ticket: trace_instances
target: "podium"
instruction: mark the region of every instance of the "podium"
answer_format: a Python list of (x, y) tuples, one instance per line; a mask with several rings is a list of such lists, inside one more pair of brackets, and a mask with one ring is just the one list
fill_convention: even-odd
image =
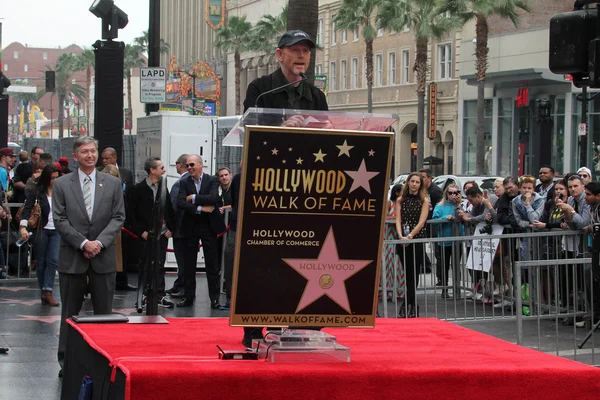
[[(387, 196), (393, 145), (393, 133), (385, 132), (397, 119), (393, 115), (253, 108), (248, 110), (240, 122), (225, 138), (224, 144), (243, 146), (243, 165), (240, 189), (230, 322), (231, 326), (283, 328), (281, 332), (270, 332), (253, 346), (260, 356), (272, 362), (305, 359), (312, 361), (349, 361), (349, 349), (314, 328), (331, 327), (373, 327), (375, 323), (378, 284), (382, 254), (384, 225), (388, 207)], [(285, 128), (285, 121), (290, 117), (303, 121), (304, 128)]]

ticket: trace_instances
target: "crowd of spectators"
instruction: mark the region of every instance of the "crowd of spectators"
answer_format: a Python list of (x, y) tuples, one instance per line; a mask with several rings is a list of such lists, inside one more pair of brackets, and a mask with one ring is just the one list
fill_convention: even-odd
[[(498, 307), (512, 305), (514, 278), (512, 274), (514, 262), (534, 259), (549, 260), (560, 258), (576, 258), (592, 254), (591, 248), (594, 225), (600, 223), (600, 182), (592, 182), (592, 172), (585, 167), (561, 177), (556, 176), (554, 167), (545, 165), (540, 168), (537, 179), (530, 175), (501, 177), (495, 181), (492, 189), (481, 189), (475, 181), (467, 181), (462, 188), (454, 184), (447, 185), (441, 197), (431, 191), (431, 171), (426, 169), (410, 174), (398, 198), (398, 188), (394, 188), (390, 202), (394, 210), (395, 225), (389, 225), (396, 230), (387, 233), (386, 238), (401, 239), (395, 250), (402, 272), (393, 274), (406, 274), (406, 294), (398, 317), (418, 317), (415, 290), (419, 284), (419, 274), (424, 272), (424, 258), (429, 254), (434, 255), (436, 284), (444, 299), (465, 297), (483, 301)], [(541, 305), (575, 308), (587, 301), (588, 307), (593, 304), (594, 319), (600, 318), (600, 294), (598, 260), (592, 262), (593, 280), (584, 278), (585, 273), (589, 277), (589, 269), (569, 266), (563, 269), (541, 268), (540, 293)], [(446, 237), (493, 234), (492, 226), (500, 226), (504, 233), (535, 232), (546, 230), (567, 230), (581, 233), (540, 238), (524, 235), (516, 239), (499, 239), (492, 261), (481, 270), (466, 265), (474, 241), (467, 239), (461, 242), (439, 240)], [(530, 271), (523, 269), (522, 275), (523, 288), (529, 296), (531, 282)], [(432, 238), (431, 248), (409, 240), (428, 236)], [(582, 299), (584, 293), (592, 293), (591, 287), (583, 288), (585, 284), (593, 286), (594, 298)], [(577, 289), (572, 289), (575, 276)], [(468, 277), (460, 276), (466, 269)], [(425, 215), (430, 219), (425, 225)], [(429, 208), (434, 211), (427, 215)], [(449, 287), (450, 276), (453, 282)], [(554, 286), (560, 289), (555, 293)], [(390, 268), (386, 266), (389, 275)]]

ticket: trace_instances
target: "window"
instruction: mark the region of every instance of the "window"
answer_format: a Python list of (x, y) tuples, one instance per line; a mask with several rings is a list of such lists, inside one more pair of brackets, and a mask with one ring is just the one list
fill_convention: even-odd
[(46, 60), (48, 59), (48, 54), (45, 50), (42, 55), (43, 59)]
[(26, 63), (24, 66), (24, 72), (28, 72), (28, 66)]
[(383, 55), (378, 53), (375, 57), (375, 82), (374, 86), (379, 87), (383, 85)]
[(410, 55), (409, 50), (406, 50), (402, 51), (402, 83), (407, 85), (410, 81)]
[(8, 71), (8, 64), (6, 63), (3, 64), (4, 71)]
[(333, 91), (337, 90), (336, 71), (336, 64), (335, 62), (331, 62), (330, 65), (329, 78), (330, 76), (330, 86), (332, 90)]
[(323, 44), (323, 19), (319, 19), (318, 22), (318, 28), (317, 32), (316, 43), (318, 46), (322, 46)]
[(451, 44), (438, 45), (438, 79), (452, 79), (452, 63)]
[(336, 15), (332, 16), (331, 25), (331, 46), (336, 45), (336, 24), (334, 18), (335, 20), (335, 16)]
[(345, 31), (342, 31), (342, 42), (343, 44), (347, 43), (347, 35), (348, 37), (347, 32), (348, 34), (347, 30), (343, 30)]
[(359, 40), (359, 28), (357, 25), (353, 30), (353, 41), (356, 42)]
[(340, 66), (340, 88), (341, 90), (345, 90), (347, 85), (347, 62), (346, 60), (342, 60)]
[(384, 31), (382, 27), (381, 28), (381, 24), (379, 21), (377, 24), (377, 37), (383, 37), (383, 31)]
[(13, 56), (14, 59), (18, 59), (19, 58), (19, 54), (18, 51), (14, 51)]
[(322, 75), (323, 73), (323, 68), (322, 64), (317, 64), (315, 68), (315, 75)]
[(358, 88), (358, 60), (357, 56), (352, 58), (351, 71), (351, 88), (354, 89)]
[(387, 83), (388, 85), (392, 85), (396, 84), (396, 53), (394, 52), (389, 52), (388, 55), (388, 79)]

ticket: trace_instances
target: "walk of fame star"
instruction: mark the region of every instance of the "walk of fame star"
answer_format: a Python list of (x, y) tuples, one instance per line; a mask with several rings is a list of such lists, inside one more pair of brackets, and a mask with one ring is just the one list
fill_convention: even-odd
[(8, 320), (19, 321), (36, 321), (43, 322), (48, 324), (52, 324), (53, 323), (61, 320), (61, 315), (41, 316), (19, 315), (16, 316), (21, 318), (13, 318)]
[(345, 284), (346, 280), (370, 264), (374, 260), (356, 260), (340, 259), (332, 227), (330, 227), (329, 231), (323, 243), (323, 246), (317, 259), (281, 259), (287, 264), (308, 280), (301, 298), (296, 310), (298, 312), (310, 305), (324, 295), (328, 296), (332, 300), (349, 313), (351, 313), (351, 310)]
[(369, 194), (371, 194), (371, 190), (369, 181), (374, 177), (380, 173), (378, 172), (371, 172), (367, 171), (366, 167), (365, 160), (363, 159), (358, 170), (356, 171), (343, 171), (347, 174), (353, 179), (352, 185), (349, 192), (350, 193), (362, 186)]

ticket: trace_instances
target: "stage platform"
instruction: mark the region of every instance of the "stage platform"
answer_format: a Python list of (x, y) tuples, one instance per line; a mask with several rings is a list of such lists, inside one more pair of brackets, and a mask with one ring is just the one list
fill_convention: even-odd
[(94, 398), (127, 399), (228, 399), (233, 398), (256, 399), (284, 398), (291, 399), (434, 399), (495, 398), (566, 399), (600, 399), (600, 369), (521, 347), (450, 323), (432, 319), (377, 319), (376, 329), (325, 329), (338, 338), (338, 342), (353, 349), (351, 363), (303, 364), (273, 364), (263, 361), (223, 361), (218, 359), (218, 345), (225, 349), (241, 349), (242, 329), (229, 327), (227, 318), (169, 318), (169, 324), (159, 325), (119, 324), (71, 324), (63, 388), (63, 398), (76, 398), (83, 375), (91, 375), (94, 381)]

